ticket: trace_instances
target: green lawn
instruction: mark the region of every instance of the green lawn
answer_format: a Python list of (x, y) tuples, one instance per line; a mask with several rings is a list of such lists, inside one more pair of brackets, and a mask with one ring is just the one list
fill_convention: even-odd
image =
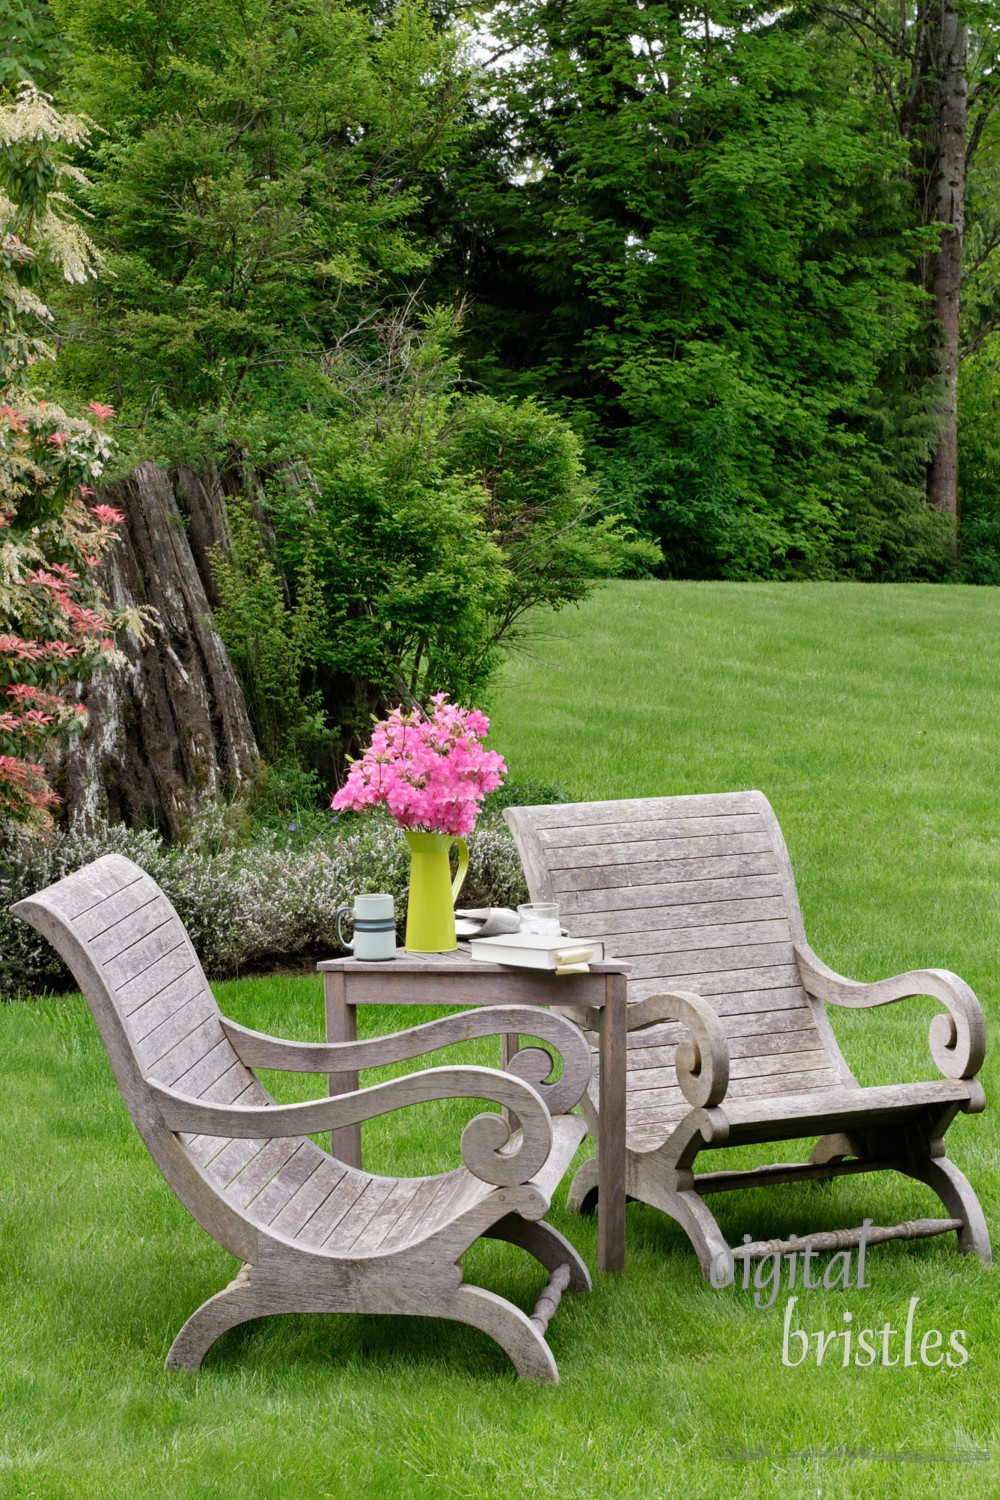
[[(917, 1329), (964, 1330), (970, 1360), (963, 1368), (842, 1367), (836, 1341), (822, 1366), (782, 1367), (783, 1289), (770, 1311), (754, 1308), (752, 1292), (708, 1288), (679, 1229), (647, 1207), (629, 1208), (627, 1275), (596, 1278), (591, 1298), (565, 1299), (549, 1331), (563, 1380), (557, 1389), (518, 1384), (500, 1351), (480, 1334), (438, 1323), (354, 1317), (273, 1319), (227, 1335), (196, 1377), (163, 1373), (162, 1359), (184, 1317), (231, 1276), (234, 1263), (191, 1222), (162, 1182), (126, 1116), (85, 1004), (76, 997), (0, 1007), (5, 1123), (0, 1135), (0, 1497), (264, 1496), (484, 1496), (575, 1497), (928, 1495), (952, 1488), (972, 1497), (999, 1493), (997, 1277), (944, 1238), (871, 1250), (867, 1290), (802, 1293), (798, 1325), (815, 1332), (902, 1323), (915, 1296)], [(637, 584), (609, 587), (507, 666), (492, 700), (495, 737), (517, 776), (559, 781), (585, 798), (759, 787), (772, 799), (788, 838), (810, 936), (822, 958), (859, 979), (926, 964), (958, 969), (979, 993), (989, 1016), (997, 1007), (998, 786), (997, 593), (916, 586)], [(917, 1185), (886, 1177), (738, 1194), (714, 1202), (730, 1241), (936, 1213), (936, 1201)], [(863, 1083), (932, 1075), (925, 1039), (931, 1006), (904, 1002), (889, 1010), (833, 1019)], [(384, 1169), (424, 1170), (455, 1163), (464, 1105), (430, 1106), (366, 1127), (366, 1161)], [(219, 984), (222, 1008), (250, 1026), (308, 1038), (320, 1036), (320, 982), (310, 976)], [(951, 1130), (950, 1151), (978, 1188), (991, 1227), (1000, 1222), (995, 1117), (992, 1110)], [(490, 1244), (469, 1257), (468, 1273), (530, 1307), (544, 1276), (518, 1251)], [(561, 1193), (551, 1219), (596, 1264), (594, 1224), (566, 1215)], [(370, 1031), (408, 1023), (413, 1013), (367, 1011)], [(305, 1098), (312, 1082), (280, 1079), (274, 1091)], [(991, 1105), (994, 1066), (983, 1073)], [(467, 1056), (490, 1061), (488, 1043)]]

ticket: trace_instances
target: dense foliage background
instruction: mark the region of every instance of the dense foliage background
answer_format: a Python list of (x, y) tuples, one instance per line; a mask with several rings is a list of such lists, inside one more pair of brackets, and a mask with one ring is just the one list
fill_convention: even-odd
[[(111, 275), (87, 286), (48, 287), (59, 330), (58, 392), (66, 402), (97, 398), (116, 407), (122, 466), (143, 458), (229, 473), (231, 547), (217, 553), (218, 623), (240, 672), (265, 758), (330, 778), (379, 706), (439, 689), (474, 698), (534, 606), (562, 607), (607, 576), (1000, 580), (997, 245), (1000, 241), (998, 128), (994, 113), (1000, 8), (989, 0), (884, 5), (793, 0), (781, 8), (737, 0), (516, 0), (480, 7), (449, 0), (22, 0), (5, 10), (2, 78), (8, 91), (29, 73), (96, 125), (78, 158), (91, 184), (79, 198)], [(960, 387), (961, 505), (939, 472), (953, 434)], [(965, 282), (947, 282), (964, 230)]]

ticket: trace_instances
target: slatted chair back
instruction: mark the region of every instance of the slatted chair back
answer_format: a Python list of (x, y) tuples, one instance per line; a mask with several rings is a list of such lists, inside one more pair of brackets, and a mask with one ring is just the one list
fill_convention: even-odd
[(77, 975), (102, 1035), (119, 1086), (134, 1121), (155, 1161), (192, 1215), (227, 1249), (246, 1260), (255, 1247), (256, 1234), (234, 1193), (227, 1204), (225, 1190), (238, 1171), (236, 1156), (267, 1150), (288, 1156), (301, 1141), (226, 1141), (176, 1134), (165, 1127), (147, 1082), (152, 1081), (215, 1104), (267, 1104), (271, 1097), (240, 1060), (222, 1027), (219, 1009), (187, 932), (172, 905), (149, 875), (125, 857), (110, 854), (20, 905)]
[[(804, 928), (786, 846), (772, 808), (761, 792), (740, 792), (508, 809), (505, 814), (517, 843), (533, 901), (558, 901), (562, 919), (574, 937), (602, 938), (609, 956), (630, 960), (629, 999), (634, 1002), (665, 991), (691, 991), (709, 998), (723, 1025), (731, 1056), (729, 1100), (855, 1085), (821, 1006), (807, 995), (800, 981), (792, 943), (804, 941)], [(663, 1138), (689, 1108), (676, 1082), (674, 1051), (688, 1033), (677, 1023), (637, 1032), (629, 1038), (627, 1119), (630, 1142), (638, 1148)]]

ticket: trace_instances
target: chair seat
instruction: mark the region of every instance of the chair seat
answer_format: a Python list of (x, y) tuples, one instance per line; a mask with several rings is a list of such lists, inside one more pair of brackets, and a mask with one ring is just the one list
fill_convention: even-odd
[[(219, 1189), (255, 1223), (298, 1244), (337, 1255), (366, 1256), (404, 1249), (425, 1240), (496, 1191), (463, 1167), (445, 1173), (415, 1178), (383, 1177), (350, 1168), (328, 1154), (306, 1137), (224, 1142), (203, 1167)], [(531, 1182), (548, 1202), (586, 1132), (584, 1120), (569, 1114), (552, 1119), (553, 1147), (545, 1165)]]
[[(723, 1145), (730, 1146), (815, 1137), (834, 1129), (845, 1130), (853, 1126), (868, 1129), (886, 1121), (898, 1125), (933, 1105), (965, 1107), (974, 1095), (966, 1082), (945, 1079), (891, 1086), (827, 1088), (760, 1098), (726, 1099), (720, 1107), (731, 1128)], [(674, 1106), (654, 1119), (629, 1120), (627, 1135), (631, 1149), (644, 1152), (656, 1150), (667, 1140), (691, 1107)]]
[(867, 1129), (889, 1121), (898, 1126), (909, 1116), (916, 1116), (928, 1106), (956, 1104), (960, 1107), (973, 1097), (968, 1082), (940, 1079), (888, 1086), (842, 1087), (760, 1098), (744, 1098), (725, 1102), (722, 1109), (731, 1123), (730, 1142), (737, 1138), (741, 1141), (789, 1139), (862, 1125)]

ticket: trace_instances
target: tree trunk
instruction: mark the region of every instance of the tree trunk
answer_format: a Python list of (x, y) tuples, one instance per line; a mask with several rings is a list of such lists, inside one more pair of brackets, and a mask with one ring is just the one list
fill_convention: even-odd
[[(968, 29), (962, 18), (959, 0), (922, 0), (918, 7), (909, 99), (903, 123), (911, 144), (911, 159), (924, 224), (942, 224), (937, 250), (926, 258), (922, 281), (933, 300), (937, 334), (937, 362), (942, 384), (937, 442), (927, 470), (927, 499), (934, 508), (951, 517), (957, 528), (959, 492), (957, 426), (958, 422), (959, 324), (966, 169)], [(957, 529), (952, 540), (957, 547)]]
[[(104, 487), (99, 498), (125, 512), (122, 537), (107, 561), (106, 589), (115, 606), (150, 605), (157, 611), (149, 645), (140, 649), (133, 640), (123, 643), (129, 665), (122, 671), (100, 673), (79, 695), (91, 713), (87, 730), (64, 751), (59, 776), (70, 822), (87, 828), (98, 817), (157, 827), (173, 838), (196, 812), (252, 777), (259, 756), (239, 681), (213, 623), (206, 588), (195, 557), (206, 570), (209, 547), (226, 541), (219, 483), (181, 470), (174, 479), (151, 463), (143, 463), (123, 482)], [(190, 519), (187, 525), (178, 507), (174, 484), (183, 496)]]

